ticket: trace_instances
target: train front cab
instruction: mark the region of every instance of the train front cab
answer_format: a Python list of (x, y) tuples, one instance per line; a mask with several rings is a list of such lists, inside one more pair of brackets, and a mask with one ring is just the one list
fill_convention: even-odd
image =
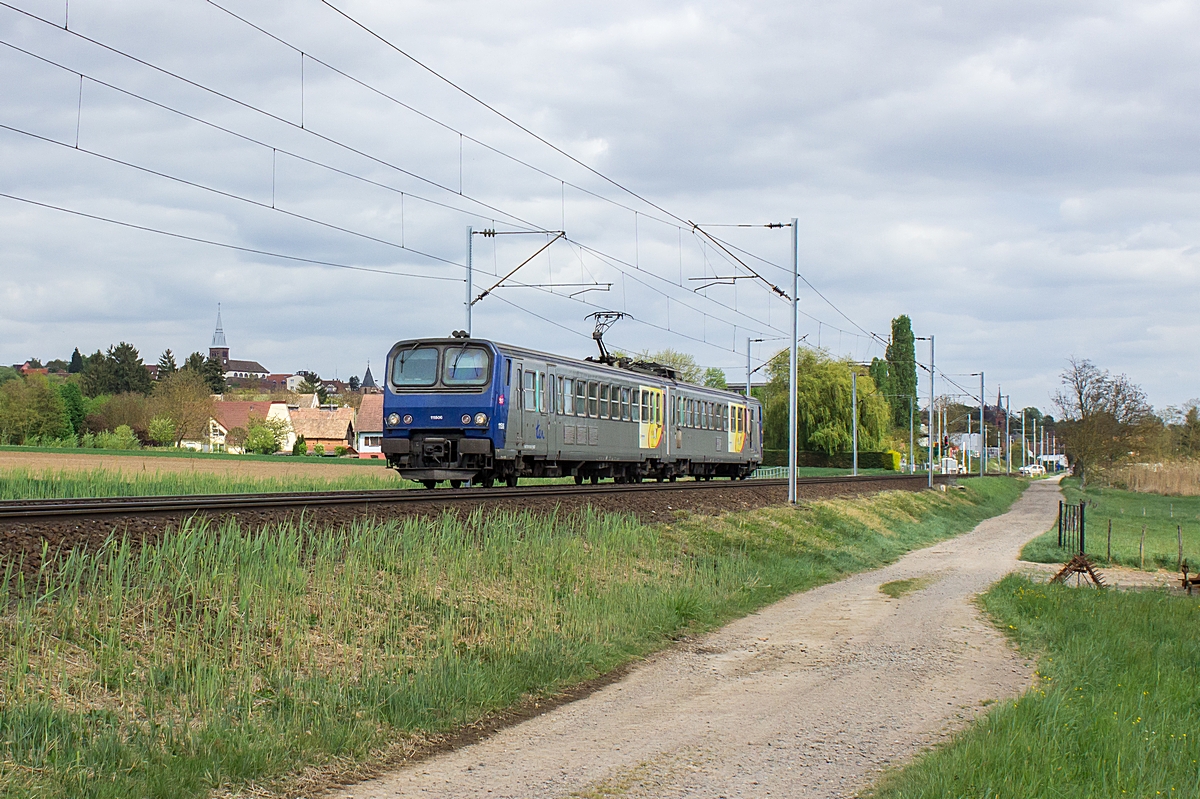
[(410, 340), (397, 343), (388, 355), (384, 393), (384, 431), (382, 450), (390, 465), (403, 476), (431, 487), (443, 480), (455, 487), (473, 479), (490, 486), (496, 478), (495, 450), (503, 446), (508, 413), (502, 369), (506, 360), (489, 341), (465, 339)]

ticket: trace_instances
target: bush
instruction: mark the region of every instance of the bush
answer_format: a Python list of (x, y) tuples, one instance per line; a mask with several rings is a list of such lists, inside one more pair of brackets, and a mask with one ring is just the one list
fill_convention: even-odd
[[(797, 465), (803, 467), (817, 467), (850, 469), (853, 464), (853, 453), (843, 452), (828, 454), (821, 452), (803, 452), (798, 452)], [(867, 452), (859, 451), (858, 456), (858, 465), (860, 469), (899, 469), (899, 454), (893, 451), (881, 452)], [(787, 451), (767, 449), (763, 454), (762, 466), (787, 466)]]
[(301, 435), (296, 438), (292, 448), (292, 454), (296, 456), (308, 455), (307, 443), (303, 435)]
[(341, 457), (345, 455), (348, 451), (348, 447), (344, 446), (336, 446), (335, 449), (335, 454), (337, 457)]
[(321, 444), (316, 444), (312, 450), (313, 454), (317, 456), (323, 456), (325, 452), (325, 447)]
[(120, 425), (113, 431), (104, 431), (97, 433), (85, 433), (81, 438), (79, 446), (85, 448), (116, 450), (136, 450), (141, 448), (141, 443), (131, 428), (127, 425)]
[(160, 445), (165, 446), (169, 446), (175, 444), (175, 435), (176, 427), (174, 422), (169, 416), (159, 415), (151, 419), (148, 428), (148, 433), (151, 440)]

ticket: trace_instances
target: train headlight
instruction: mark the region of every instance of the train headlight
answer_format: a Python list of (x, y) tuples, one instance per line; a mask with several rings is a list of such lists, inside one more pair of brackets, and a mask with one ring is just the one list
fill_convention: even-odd
[(407, 424), (411, 424), (413, 420), (412, 416), (408, 414), (406, 414), (403, 418), (404, 423), (407, 425)]
[(400, 417), (398, 413), (393, 413), (388, 416), (387, 422), (391, 426), (395, 426), (399, 425), (400, 421)]
[(471, 420), (471, 416), (468, 414), (464, 414), (461, 418), (462, 424), (466, 425), (470, 424)]
[(480, 412), (475, 415), (474, 420), (475, 424), (481, 426), (487, 425), (488, 420), (488, 416), (484, 413)]

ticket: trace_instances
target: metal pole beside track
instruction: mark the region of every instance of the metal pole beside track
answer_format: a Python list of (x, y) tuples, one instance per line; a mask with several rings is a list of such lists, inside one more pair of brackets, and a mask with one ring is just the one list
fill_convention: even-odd
[(929, 441), (928, 488), (933, 489), (933, 443), (935, 403), (935, 380), (934, 376), (935, 366), (934, 336), (932, 333), (929, 338), (930, 344), (930, 395), (929, 418)]
[(793, 218), (791, 222), (792, 238), (793, 271), (792, 292), (792, 324), (789, 369), (789, 440), (788, 463), (788, 503), (794, 505), (797, 501), (797, 407), (798, 317), (798, 288), (799, 282), (798, 259), (798, 218)]
[(857, 477), (858, 471), (858, 418), (857, 395), (857, 371), (852, 367), (852, 446), (853, 452), (852, 459), (852, 475)]
[(980, 415), (981, 455), (979, 467), (979, 473), (980, 477), (984, 477), (986, 470), (987, 455), (986, 436), (986, 428), (984, 412), (985, 411), (984, 386), (984, 372), (980, 371)]
[(473, 228), (469, 224), (466, 228), (466, 257), (465, 278), (466, 286), (465, 309), (465, 332), (470, 336), (472, 332), (473, 270)]

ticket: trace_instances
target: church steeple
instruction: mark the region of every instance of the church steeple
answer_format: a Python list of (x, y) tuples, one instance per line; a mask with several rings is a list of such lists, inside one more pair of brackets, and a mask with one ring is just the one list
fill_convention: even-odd
[(378, 388), (371, 372), (369, 361), (368, 362), (364, 376), (360, 385), (362, 389), (373, 389)]
[(223, 367), (228, 366), (229, 356), (229, 349), (227, 345), (223, 329), (221, 314), (220, 303), (218, 303), (218, 310), (216, 326), (209, 352), (210, 357), (219, 359)]

